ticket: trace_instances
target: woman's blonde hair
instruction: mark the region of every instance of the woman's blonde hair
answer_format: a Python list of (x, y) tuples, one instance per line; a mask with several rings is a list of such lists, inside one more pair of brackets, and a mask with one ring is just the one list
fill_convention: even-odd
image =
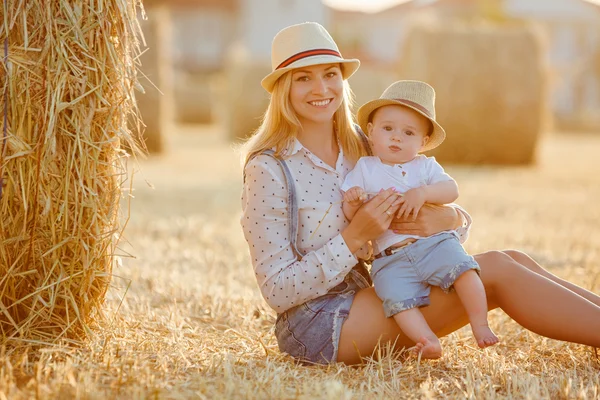
[[(261, 125), (247, 141), (241, 145), (240, 150), (243, 166), (245, 166), (251, 158), (265, 150), (275, 148), (275, 156), (281, 156), (283, 152), (291, 146), (301, 128), (301, 124), (290, 102), (289, 95), (292, 83), (292, 70), (279, 78), (272, 91), (269, 105), (262, 119)], [(333, 116), (339, 142), (343, 150), (345, 156), (354, 161), (366, 154), (362, 139), (356, 131), (352, 113), (350, 108), (353, 102), (353, 96), (348, 82), (343, 80), (343, 98), (340, 106)]]

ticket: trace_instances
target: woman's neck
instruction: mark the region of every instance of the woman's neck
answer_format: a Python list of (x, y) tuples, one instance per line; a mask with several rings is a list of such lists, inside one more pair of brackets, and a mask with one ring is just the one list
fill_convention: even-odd
[(339, 150), (335, 133), (333, 121), (331, 121), (324, 123), (317, 123), (302, 121), (302, 129), (298, 134), (297, 138), (303, 146), (322, 160), (334, 168), (336, 163)]

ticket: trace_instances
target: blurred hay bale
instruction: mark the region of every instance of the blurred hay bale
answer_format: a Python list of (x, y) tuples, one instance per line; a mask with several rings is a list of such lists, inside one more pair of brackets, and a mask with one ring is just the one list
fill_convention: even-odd
[(165, 5), (153, 7), (147, 10), (147, 19), (140, 20), (146, 48), (140, 58), (141, 65), (140, 69), (141, 73), (139, 80), (144, 92), (136, 92), (137, 105), (142, 118), (142, 124), (141, 129), (146, 149), (151, 153), (161, 153), (164, 149), (164, 132), (168, 130), (173, 119), (174, 100), (173, 95), (173, 78), (171, 60), (171, 42), (170, 11)]
[(429, 83), (437, 90), (436, 107), (438, 120), (447, 132), (447, 140), (430, 154), (445, 162), (477, 164), (525, 164), (533, 162), (539, 137), (546, 128), (549, 120), (548, 87), (548, 71), (545, 61), (545, 42), (540, 32), (533, 27), (518, 25), (453, 25), (449, 26), (415, 26), (409, 31), (401, 63), (402, 79), (419, 79)]
[(600, 134), (600, 111), (596, 112), (589, 111), (583, 111), (566, 115), (556, 115), (556, 127), (558, 131), (565, 132), (592, 133)]
[(355, 97), (355, 104), (354, 111), (356, 112), (361, 105), (371, 100), (379, 98), (386, 88), (392, 83), (400, 79), (397, 69), (365, 63), (361, 63), (360, 67), (353, 76), (349, 78), (349, 82)]
[(213, 112), (215, 98), (211, 88), (211, 75), (204, 73), (193, 73), (182, 71), (178, 71), (175, 78), (175, 118), (177, 122), (193, 124), (207, 124), (213, 122), (214, 117)]
[(261, 119), (269, 104), (269, 95), (262, 87), (260, 83), (263, 78), (272, 71), (269, 64), (251, 60), (239, 55), (235, 55), (227, 61), (224, 75), (227, 86), (221, 89), (221, 102), (223, 109), (219, 113), (228, 136), (232, 140), (244, 138), (253, 133), (260, 126)]
[(6, 38), (7, 52), (2, 48), (0, 82), (5, 108), (0, 106), (0, 130), (7, 138), (1, 143), (0, 176), (5, 179), (0, 204), (0, 344), (45, 343), (65, 338), (81, 339), (89, 333), (88, 325), (101, 316), (104, 297), (110, 282), (116, 247), (120, 231), (118, 217), (121, 185), (126, 178), (120, 144), (125, 143), (135, 151), (139, 150), (127, 127), (128, 116), (134, 109), (133, 96), (136, 74), (134, 59), (138, 51), (136, 39), (139, 32), (134, 1), (105, 0), (100, 7), (97, 3), (36, 0), (4, 2), (4, 16), (0, 31), (0, 38)]

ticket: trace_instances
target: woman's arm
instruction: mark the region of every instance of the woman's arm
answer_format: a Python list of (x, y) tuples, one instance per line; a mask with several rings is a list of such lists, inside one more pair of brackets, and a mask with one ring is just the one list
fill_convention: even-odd
[(287, 186), (281, 166), (269, 156), (258, 156), (249, 162), (245, 169), (246, 175), (242, 200), (243, 212), (241, 222), (244, 234), (248, 244), (257, 281), (263, 296), (269, 305), (278, 312), (282, 312), (306, 301), (324, 294), (331, 288), (339, 284), (350, 269), (356, 264), (357, 260), (346, 244), (341, 234), (336, 235), (323, 246), (308, 253), (298, 260), (292, 248), (289, 227)]
[(457, 230), (461, 237), (461, 241), (465, 242), (470, 226), (471, 218), (462, 208), (457, 205), (437, 205), (426, 203), (420, 210), (416, 220), (414, 221), (395, 218), (389, 227), (397, 233), (422, 236), (425, 237), (447, 230)]
[(298, 260), (292, 249), (289, 233), (286, 184), (282, 170), (275, 160), (267, 156), (258, 156), (248, 163), (245, 170), (246, 176), (242, 201), (243, 212), (241, 222), (245, 237), (248, 243), (257, 281), (262, 294), (269, 305), (279, 313), (324, 294), (331, 288), (340, 283), (357, 261), (353, 253), (369, 240), (377, 236), (390, 226), (391, 218), (385, 211), (391, 208), (392, 214), (399, 206), (392, 203), (398, 198), (392, 191), (386, 191), (370, 201), (358, 210), (352, 222), (348, 226), (322, 246), (308, 253)]

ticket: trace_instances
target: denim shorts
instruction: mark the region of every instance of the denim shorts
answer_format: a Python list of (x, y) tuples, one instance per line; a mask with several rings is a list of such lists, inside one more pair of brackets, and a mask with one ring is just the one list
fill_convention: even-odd
[(479, 272), (479, 266), (472, 256), (466, 253), (455, 233), (444, 233), (421, 239), (400, 249), (394, 254), (374, 260), (371, 271), (377, 296), (382, 300), (386, 317), (390, 317), (402, 311), (410, 309), (429, 305), (430, 285), (437, 286), (446, 292), (450, 291), (457, 278), (467, 271), (472, 270)]
[(343, 282), (331, 289), (324, 295), (295, 307), (278, 315), (275, 327), (275, 334), (281, 351), (289, 354), (300, 362), (307, 364), (327, 364), (337, 361), (338, 347), (342, 326), (348, 316), (356, 292), (372, 285), (369, 272), (361, 261), (346, 276)]

